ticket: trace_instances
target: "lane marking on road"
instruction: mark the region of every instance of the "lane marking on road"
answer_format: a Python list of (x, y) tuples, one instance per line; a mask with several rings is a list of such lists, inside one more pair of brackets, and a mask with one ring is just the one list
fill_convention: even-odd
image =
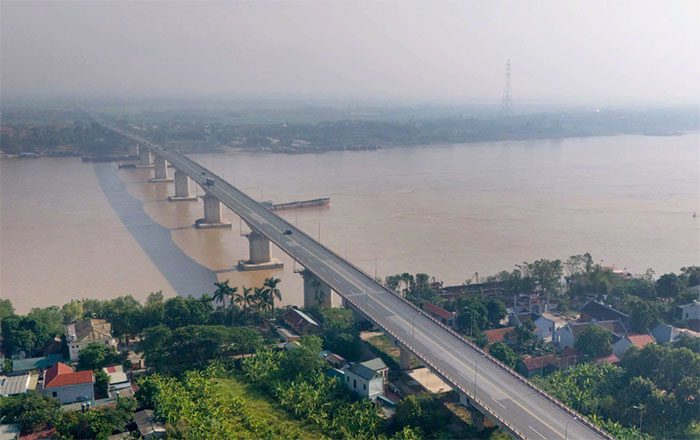
[(547, 440), (547, 438), (534, 428), (530, 425), (527, 426), (531, 429), (531, 430), (537, 434), (545, 440)]

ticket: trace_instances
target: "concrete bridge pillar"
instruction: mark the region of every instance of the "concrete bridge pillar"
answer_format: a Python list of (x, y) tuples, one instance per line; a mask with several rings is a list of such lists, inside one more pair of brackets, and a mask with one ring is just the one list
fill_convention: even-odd
[(411, 368), (411, 362), (412, 355), (410, 351), (404, 347), (403, 346), (399, 346), (400, 352), (399, 365), (402, 370), (410, 370)]
[(168, 172), (167, 161), (161, 156), (156, 155), (155, 160), (155, 177), (149, 180), (152, 182), (172, 182), (173, 180), (168, 178)]
[(306, 308), (314, 306), (331, 307), (333, 306), (333, 293), (329, 285), (324, 282), (313, 273), (306, 268), (299, 273), (303, 276), (304, 284), (303, 290), (304, 296), (304, 307)]
[(139, 146), (139, 162), (137, 167), (142, 168), (148, 168), (153, 167), (153, 160), (151, 152), (147, 148)]
[(169, 201), (196, 201), (198, 197), (190, 195), (190, 179), (188, 175), (184, 172), (177, 169), (174, 174), (175, 188), (175, 195), (168, 198)]
[(459, 404), (465, 407), (470, 413), (471, 418), (473, 424), (478, 431), (482, 431), (484, 428), (486, 419), (485, 415), (474, 406), (470, 398), (465, 394), (459, 391)]
[(283, 263), (277, 259), (271, 257), (271, 247), (270, 240), (263, 234), (251, 226), (251, 232), (245, 235), (249, 241), (249, 260), (240, 260), (238, 264), (239, 269), (244, 271), (279, 268), (283, 267)]
[(206, 192), (203, 197), (204, 213), (204, 218), (196, 220), (194, 227), (201, 229), (226, 228), (231, 228), (231, 223), (223, 220), (221, 213), (221, 202), (214, 196)]
[(139, 156), (139, 145), (135, 143), (130, 143), (128, 149), (128, 155), (134, 157)]

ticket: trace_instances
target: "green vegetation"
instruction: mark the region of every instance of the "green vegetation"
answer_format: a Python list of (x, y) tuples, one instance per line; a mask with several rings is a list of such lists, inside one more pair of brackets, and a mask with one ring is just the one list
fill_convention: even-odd
[(85, 370), (89, 369), (93, 370), (97, 370), (109, 365), (124, 363), (125, 357), (116, 352), (113, 348), (101, 343), (92, 343), (80, 350), (78, 362), (78, 368), (81, 370)]
[(651, 344), (642, 349), (632, 348), (624, 356), (621, 367), (605, 364), (601, 365), (581, 364), (569, 370), (555, 373), (545, 378), (537, 377), (532, 380), (568, 405), (598, 421), (619, 438), (638, 438), (639, 432), (623, 426), (639, 428), (641, 418), (643, 431), (660, 438), (688, 438), (692, 436), (692, 426), (700, 421), (700, 404), (697, 391), (700, 387), (700, 356), (686, 348), (672, 348)]
[(595, 325), (591, 325), (583, 330), (577, 339), (574, 345), (577, 350), (587, 356), (595, 358), (612, 354), (611, 335), (607, 330)]

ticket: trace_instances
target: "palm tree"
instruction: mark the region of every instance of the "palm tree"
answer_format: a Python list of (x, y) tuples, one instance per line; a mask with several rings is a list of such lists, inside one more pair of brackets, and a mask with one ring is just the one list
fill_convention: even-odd
[(226, 280), (222, 282), (216, 282), (214, 283), (217, 288), (213, 294), (213, 299), (218, 302), (221, 302), (224, 309), (226, 308), (225, 302), (226, 298), (232, 296), (232, 291), (235, 292), (234, 288), (232, 289), (229, 285), (229, 280)]
[(272, 315), (274, 315), (275, 305), (275, 298), (281, 301), (281, 291), (276, 287), (281, 281), (281, 279), (273, 277), (270, 277), (264, 280), (263, 286), (265, 290), (269, 293), (269, 297), (271, 308)]
[(265, 290), (261, 287), (254, 287), (254, 293), (252, 296), (252, 300), (257, 311), (260, 312), (265, 309), (266, 306), (263, 304), (265, 301)]
[(253, 289), (242, 285), (242, 292), (236, 294), (233, 300), (236, 304), (239, 304), (243, 311), (244, 315), (247, 315), (247, 310), (252, 301), (252, 297), (251, 292)]

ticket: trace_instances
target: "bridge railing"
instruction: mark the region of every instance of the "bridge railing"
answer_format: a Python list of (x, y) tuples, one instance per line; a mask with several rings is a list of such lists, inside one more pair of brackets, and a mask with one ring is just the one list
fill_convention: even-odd
[[(422, 316), (432, 321), (478, 353), (499, 367), (504, 371), (564, 411), (577, 419), (603, 437), (610, 440), (614, 440), (614, 437), (594, 424), (586, 417), (564, 404), (553, 396), (543, 390), (509, 367), (451, 328), (416, 306), (396, 292), (384, 286), (364, 270), (340, 256), (322, 243), (316, 240), (305, 232), (290, 224), (287, 220), (268, 210), (246, 194), (231, 185), (219, 176), (209, 171), (212, 175), (225, 182), (240, 194), (265, 212), (276, 217), (288, 227), (303, 235), (308, 239), (316, 243), (333, 257), (350, 266), (365, 276), (384, 292), (388, 292), (409, 306)], [(433, 369), (444, 375), (434, 364), (415, 351), (414, 347), (410, 347), (414, 354)], [(500, 420), (494, 411), (489, 408), (474, 395), (474, 400), (480, 403), (486, 411), (494, 417)], [(402, 340), (385, 327), (375, 318), (376, 323), (398, 340)], [(460, 390), (471, 397), (472, 393), (463, 390), (452, 378), (450, 382), (454, 383)], [(319, 274), (314, 274), (331, 287), (332, 283)], [(502, 421), (507, 429), (517, 432), (515, 428)], [(344, 298), (358, 307), (350, 297)], [(369, 317), (368, 311), (362, 310)], [(187, 160), (197, 163), (187, 157)], [(443, 376), (449, 379), (448, 375)], [(404, 345), (409, 346), (403, 341)]]
[[(300, 233), (310, 240), (316, 243), (333, 257), (355, 269), (377, 285), (380, 289), (393, 295), (422, 315), (447, 331), (481, 355), (524, 384), (569, 414), (575, 417), (591, 429), (607, 439), (614, 440), (612, 436), (594, 424), (586, 417), (564, 404), (529, 381), (524, 377), (492, 356), (451, 328), (424, 311), (394, 291), (382, 285), (364, 270), (340, 256), (323, 244), (317, 241), (303, 231), (292, 225), (288, 221), (262, 206), (252, 198), (209, 170), (206, 170), (209, 174), (224, 182), (242, 196), (247, 199), (266, 213), (276, 217), (288, 227)], [(411, 347), (411, 351), (425, 363), (445, 377), (450, 378), (423, 356), (416, 352), (415, 348)], [(500, 417), (479, 400), (476, 396), (472, 396), (474, 401), (479, 402), (487, 412), (500, 421)], [(202, 168), (206, 169), (193, 160), (181, 154), (167, 151), (168, 155), (178, 156)], [(354, 302), (349, 296), (345, 298), (369, 317), (369, 313)], [(396, 339), (402, 341), (375, 318), (374, 321), (382, 327)], [(502, 420), (503, 426), (517, 434), (517, 430)], [(465, 390), (452, 379), (455, 386), (469, 396), (473, 395)], [(125, 136), (129, 134), (103, 123), (103, 124)], [(333, 285), (320, 274), (315, 275), (329, 285)], [(161, 150), (155, 143), (145, 140), (154, 149)], [(408, 347), (407, 343), (401, 342)]]

